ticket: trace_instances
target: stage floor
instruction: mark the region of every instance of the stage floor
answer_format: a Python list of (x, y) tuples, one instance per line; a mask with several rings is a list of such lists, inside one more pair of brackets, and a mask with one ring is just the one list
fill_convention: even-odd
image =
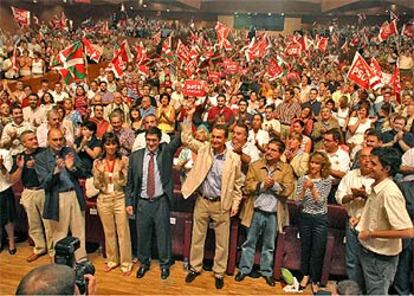
[[(242, 282), (236, 282), (233, 277), (225, 276), (225, 287), (221, 290), (216, 290), (214, 286), (214, 278), (212, 272), (205, 272), (200, 276), (191, 284), (186, 284), (184, 280), (186, 274), (181, 261), (177, 261), (171, 268), (171, 272), (170, 277), (166, 280), (160, 280), (160, 270), (156, 261), (154, 261), (149, 272), (142, 279), (138, 279), (134, 276), (139, 265), (135, 265), (133, 272), (130, 277), (123, 277), (120, 270), (116, 269), (108, 273), (103, 271), (105, 262), (98, 252), (89, 254), (89, 258), (96, 267), (97, 282), (99, 295), (118, 294), (153, 295), (215, 295), (219, 294), (224, 295), (266, 295), (285, 294), (282, 289), (281, 284), (277, 283), (275, 287), (268, 286), (262, 278), (257, 279), (247, 278)], [(18, 249), (16, 255), (12, 256), (5, 249), (0, 254), (0, 294), (14, 294), (17, 286), (20, 280), (27, 272), (36, 267), (51, 262), (50, 257), (44, 256), (31, 263), (27, 263), (25, 258), (30, 255), (32, 248), (25, 242), (17, 245)], [(328, 284), (327, 290), (333, 290), (333, 282)], [(311, 294), (309, 287), (302, 295)]]

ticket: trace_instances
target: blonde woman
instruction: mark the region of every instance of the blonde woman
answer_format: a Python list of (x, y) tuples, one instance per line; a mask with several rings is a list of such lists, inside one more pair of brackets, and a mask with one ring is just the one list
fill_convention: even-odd
[(328, 201), (328, 196), (331, 190), (332, 182), (329, 177), (330, 163), (328, 156), (324, 153), (320, 152), (314, 152), (310, 157), (308, 174), (298, 179), (297, 196), (303, 206), (299, 218), (299, 230), (301, 242), (301, 270), (303, 277), (300, 286), (303, 290), (311, 281), (313, 294), (317, 293), (319, 289), (319, 284), (328, 233), (328, 209), (327, 205)]
[(105, 133), (102, 138), (103, 148), (103, 152), (102, 157), (94, 161), (93, 172), (95, 187), (100, 191), (97, 202), (98, 212), (104, 228), (107, 262), (104, 271), (108, 272), (120, 265), (121, 270), (124, 276), (129, 276), (132, 270), (132, 264), (131, 243), (128, 218), (126, 211), (124, 190), (123, 189), (127, 182), (128, 158), (120, 154), (120, 145), (117, 136), (113, 133)]

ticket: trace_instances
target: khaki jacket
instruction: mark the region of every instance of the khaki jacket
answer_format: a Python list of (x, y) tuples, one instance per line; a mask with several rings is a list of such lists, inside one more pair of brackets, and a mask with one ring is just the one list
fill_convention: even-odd
[[(186, 123), (182, 125), (182, 131), (181, 136), (183, 144), (185, 144), (193, 151), (197, 152), (197, 157), (194, 164), (181, 188), (182, 195), (186, 199), (192, 195), (201, 185), (207, 176), (213, 162), (213, 154), (210, 142), (204, 143), (200, 142), (193, 138), (192, 133), (191, 125)], [(232, 209), (237, 210), (239, 206), (242, 195), (241, 191), (242, 181), (240, 156), (228, 148), (225, 153), (225, 160), (222, 173), (221, 192), (221, 209), (224, 213)]]
[[(292, 168), (289, 164), (279, 161), (276, 169), (272, 176), (272, 178), (284, 188), (281, 194), (275, 195), (278, 200), (277, 207), (277, 223), (279, 232), (282, 232), (284, 226), (289, 225), (289, 216), (287, 204), (286, 202), (289, 195), (293, 192), (294, 188), (295, 179)], [(254, 211), (254, 200), (257, 196), (257, 190), (260, 185), (265, 179), (267, 175), (267, 172), (265, 168), (266, 162), (264, 158), (251, 164), (246, 178), (245, 187), (245, 191), (249, 196), (246, 201), (240, 215), (242, 226), (250, 227)]]

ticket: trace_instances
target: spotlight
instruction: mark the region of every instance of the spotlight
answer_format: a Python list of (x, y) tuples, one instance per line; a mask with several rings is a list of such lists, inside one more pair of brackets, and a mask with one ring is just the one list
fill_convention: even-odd
[(166, 12), (170, 12), (170, 9), (168, 8), (167, 7)]
[(269, 12), (268, 15), (269, 16), (271, 16), (273, 14)]
[(33, 0), (33, 3), (37, 3), (37, 0)]
[(143, 4), (142, 6), (143, 8), (147, 8), (147, 4)]
[(134, 9), (132, 5), (130, 8), (130, 10), (133, 10)]
[(285, 15), (285, 13), (283, 12), (280, 14), (283, 18)]

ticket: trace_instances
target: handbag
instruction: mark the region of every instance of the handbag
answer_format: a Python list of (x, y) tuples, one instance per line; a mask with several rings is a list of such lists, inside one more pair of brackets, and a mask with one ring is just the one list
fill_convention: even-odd
[(92, 198), (97, 196), (100, 192), (95, 186), (94, 183), (94, 177), (90, 177), (86, 179), (85, 184), (85, 194), (87, 198)]

